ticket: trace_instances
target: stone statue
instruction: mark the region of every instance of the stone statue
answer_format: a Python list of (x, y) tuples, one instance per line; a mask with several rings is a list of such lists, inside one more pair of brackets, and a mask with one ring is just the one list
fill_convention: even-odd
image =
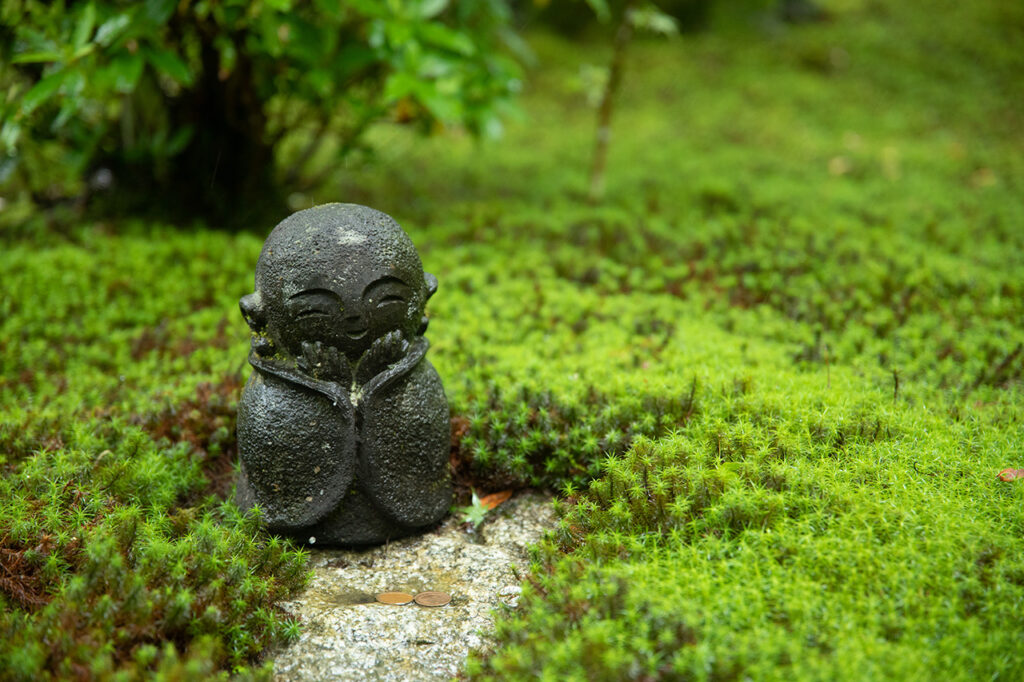
[(239, 304), (253, 335), (249, 360), (254, 369), (239, 401), (237, 434), (241, 467), (236, 498), (243, 510), (259, 505), (267, 529), (308, 543), (342, 545), (379, 543), (409, 534), (443, 518), (453, 497), (448, 466), (450, 432), (448, 405), (439, 376), (427, 358), (425, 303), (438, 287), (436, 277), (424, 273), (416, 248), (400, 226), (388, 215), (364, 206), (332, 203), (301, 211), (281, 221), (266, 239), (256, 266), (254, 293), (243, 296)]

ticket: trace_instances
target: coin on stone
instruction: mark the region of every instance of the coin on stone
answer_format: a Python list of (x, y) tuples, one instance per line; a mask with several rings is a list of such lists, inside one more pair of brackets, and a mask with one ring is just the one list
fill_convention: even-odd
[(415, 601), (418, 605), (432, 607), (436, 607), (445, 605), (449, 603), (451, 599), (451, 595), (443, 592), (433, 591), (427, 591), (415, 595)]
[(413, 601), (414, 597), (410, 594), (402, 592), (385, 592), (376, 595), (377, 601), (385, 604), (398, 605), (402, 605), (407, 604)]

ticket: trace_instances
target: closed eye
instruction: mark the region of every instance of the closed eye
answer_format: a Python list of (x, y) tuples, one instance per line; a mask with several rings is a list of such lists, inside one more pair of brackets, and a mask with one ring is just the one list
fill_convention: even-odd
[(329, 315), (329, 313), (325, 311), (316, 309), (310, 309), (298, 312), (295, 316), (295, 320), (299, 320), (317, 317), (325, 317)]
[(320, 288), (312, 288), (297, 293), (290, 297), (285, 305), (296, 321), (330, 316), (332, 312), (340, 308), (340, 303), (336, 294), (329, 290)]
[(389, 294), (381, 298), (377, 303), (378, 307), (393, 303), (404, 303), (406, 302), (405, 298), (399, 295), (395, 294)]
[(386, 276), (376, 280), (367, 286), (363, 293), (363, 299), (379, 308), (395, 303), (405, 304), (413, 294), (413, 290), (400, 279), (392, 276)]

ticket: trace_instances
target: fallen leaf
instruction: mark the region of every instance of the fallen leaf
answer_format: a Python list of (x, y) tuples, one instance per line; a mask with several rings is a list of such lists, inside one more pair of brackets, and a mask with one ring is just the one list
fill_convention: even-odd
[(1010, 481), (1024, 478), (1024, 469), (1004, 469), (998, 474), (1001, 481)]
[[(487, 509), (493, 509), (509, 499), (512, 496), (513, 490), (506, 490), (499, 492), (490, 494), (480, 498), (480, 504)], [(1020, 475), (1024, 476), (1024, 470), (1022, 470)]]

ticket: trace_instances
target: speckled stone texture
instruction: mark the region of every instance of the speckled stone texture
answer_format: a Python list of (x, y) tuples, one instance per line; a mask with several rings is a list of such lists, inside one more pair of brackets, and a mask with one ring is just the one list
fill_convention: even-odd
[[(524, 569), (528, 561), (526, 549), (555, 524), (555, 515), (549, 497), (532, 492), (520, 494), (493, 510), (478, 533), (467, 532), (460, 520), (450, 517), (437, 530), (369, 550), (312, 550), (311, 565), (316, 574), (310, 586), (297, 600), (283, 604), (286, 611), (303, 619), (304, 629), (299, 640), (286, 649), (270, 653), (279, 682), (336, 680), (446, 680), (460, 673), (469, 650), (489, 647), (493, 622), (492, 610), (517, 608), (519, 587), (510, 567)], [(452, 594), (451, 604), (433, 608), (410, 604), (399, 606), (376, 603), (375, 594), (387, 591), (403, 591), (412, 594), (433, 589)]]

